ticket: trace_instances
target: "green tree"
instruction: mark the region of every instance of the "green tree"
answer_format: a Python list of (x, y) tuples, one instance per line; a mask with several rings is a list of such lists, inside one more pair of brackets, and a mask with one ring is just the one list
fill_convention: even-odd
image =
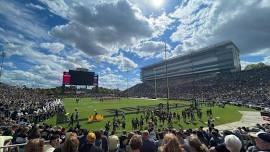
[(258, 69), (266, 67), (270, 67), (269, 66), (261, 62), (260, 63), (254, 64), (250, 64), (246, 66), (244, 70), (247, 70)]

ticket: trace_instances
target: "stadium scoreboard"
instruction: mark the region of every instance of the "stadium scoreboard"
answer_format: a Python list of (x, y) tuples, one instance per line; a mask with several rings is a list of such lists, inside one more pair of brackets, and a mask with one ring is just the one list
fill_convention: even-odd
[(98, 75), (97, 75), (93, 72), (86, 71), (70, 70), (68, 71), (70, 72), (63, 72), (63, 85), (85, 85), (98, 86)]

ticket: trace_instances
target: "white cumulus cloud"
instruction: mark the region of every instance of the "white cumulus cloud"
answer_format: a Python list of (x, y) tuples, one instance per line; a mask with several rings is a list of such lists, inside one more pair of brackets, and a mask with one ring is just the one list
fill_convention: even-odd
[(176, 31), (171, 36), (171, 40), (180, 43), (176, 50), (180, 49), (185, 50), (195, 49), (222, 41), (229, 40), (233, 41), (239, 48), (241, 54), (250, 54), (270, 47), (270, 28), (270, 20), (268, 19), (270, 14), (270, 6), (268, 1), (248, 0), (250, 1), (242, 0), (235, 0), (231, 1), (215, 0), (217, 1), (205, 0), (199, 1), (195, 0), (186, 1), (177, 8), (175, 12), (171, 13), (170, 16), (177, 19), (180, 23)]
[(49, 51), (53, 53), (58, 53), (64, 49), (65, 47), (65, 45), (61, 43), (57, 42), (53, 42), (55, 43), (42, 43), (41, 42), (40, 47), (45, 48)]
[(77, 5), (71, 8), (73, 13), (67, 18), (70, 20), (68, 24), (57, 26), (51, 31), (51, 35), (68, 42), (74, 44), (75, 47), (83, 51), (91, 56), (95, 56), (108, 54), (115, 51), (120, 48), (125, 48), (142, 39), (151, 37), (153, 30), (150, 25), (146, 18), (143, 16), (138, 8), (134, 8), (128, 1), (122, 0), (124, 1), (118, 1), (114, 3), (103, 3), (95, 5), (95, 7), (89, 7), (86, 5)]
[[(141, 57), (150, 58), (154, 58), (160, 56), (160, 54), (163, 54), (165, 49), (165, 43), (160, 41), (142, 41), (142, 42), (138, 44), (138, 45), (133, 48), (132, 49), (133, 52), (137, 54)], [(169, 49), (171, 48), (169, 44), (166, 44), (167, 50), (171, 50)]]
[(132, 70), (138, 67), (138, 66), (134, 61), (129, 58), (124, 56), (123, 53), (118, 54), (120, 55), (113, 56), (109, 57), (111, 56), (100, 56), (99, 55), (98, 60), (102, 61), (106, 61), (106, 62), (117, 66), (119, 70), (124, 71)]

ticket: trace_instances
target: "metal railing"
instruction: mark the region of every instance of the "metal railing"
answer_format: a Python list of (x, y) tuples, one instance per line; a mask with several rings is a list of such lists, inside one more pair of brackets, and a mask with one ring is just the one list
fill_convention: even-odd
[[(26, 143), (18, 144), (14, 144), (2, 146), (0, 146), (0, 151), (3, 150), (3, 152), (12, 152), (10, 151), (14, 152), (13, 151), (19, 152), (20, 150), (19, 149), (25, 146), (26, 144), (27, 146), (27, 141)], [(50, 141), (48, 140), (43, 142), (46, 144), (49, 144)]]

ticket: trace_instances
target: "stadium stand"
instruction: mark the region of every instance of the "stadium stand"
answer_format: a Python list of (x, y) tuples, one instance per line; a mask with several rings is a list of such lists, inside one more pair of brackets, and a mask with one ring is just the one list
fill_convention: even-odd
[[(169, 78), (169, 99), (183, 99), (185, 100), (194, 99), (201, 101), (220, 101), (231, 102), (237, 104), (243, 104), (252, 106), (269, 107), (270, 105), (270, 83), (269, 79), (270, 71), (270, 67), (265, 67), (265, 68), (246, 70), (238, 72), (232, 72), (220, 73), (215, 76), (210, 76), (201, 78), (195, 77), (184, 77)], [(127, 94), (131, 97), (142, 97), (155, 98), (155, 81), (146, 81), (146, 82), (138, 84), (124, 91), (123, 94)], [(156, 82), (156, 90), (158, 98), (166, 98), (166, 79), (157, 79)]]
[(10, 86), (2, 84), (0, 88), (0, 122), (1, 126), (8, 126), (12, 125), (16, 123), (21, 124), (29, 123), (30, 122), (34, 122), (36, 123), (41, 122), (53, 116), (58, 112), (63, 110), (63, 104), (61, 100), (53, 96), (48, 96), (40, 93), (38, 89), (32, 89)]
[(191, 53), (181, 55), (153, 64), (146, 66), (141, 68), (141, 80), (144, 82), (150, 80), (169, 77), (180, 77), (193, 75), (204, 74), (209, 75), (207, 74), (228, 71), (240, 71), (241, 69), (240, 61), (239, 56), (239, 50), (235, 44), (231, 41), (225, 41), (203, 48), (197, 50), (189, 51)]

